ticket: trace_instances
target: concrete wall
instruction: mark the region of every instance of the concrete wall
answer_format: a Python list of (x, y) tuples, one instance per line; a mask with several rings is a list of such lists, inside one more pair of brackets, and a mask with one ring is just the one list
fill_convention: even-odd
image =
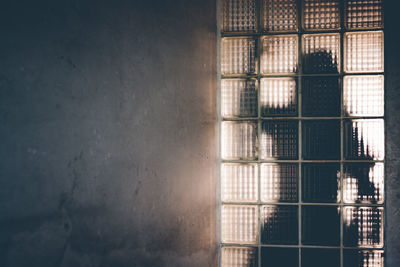
[(400, 266), (400, 60), (399, 11), (397, 1), (385, 1), (385, 67), (386, 73), (385, 77), (386, 81), (385, 96), (385, 109), (386, 125), (385, 129), (386, 133), (385, 137), (386, 139), (386, 229), (386, 267), (395, 267)]
[(217, 261), (216, 251), (217, 118), (216, 4), (211, 0), (104, 1), (100, 0), (45, 1), (15, 0), (1, 3), (0, 12), (0, 239), (0, 267), (23, 267), (162, 266), (215, 266)]

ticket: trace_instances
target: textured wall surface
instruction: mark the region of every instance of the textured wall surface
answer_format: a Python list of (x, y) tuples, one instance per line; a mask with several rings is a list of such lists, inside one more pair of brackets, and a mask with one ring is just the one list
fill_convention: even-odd
[(399, 18), (397, 1), (385, 1), (385, 56), (386, 82), (385, 95), (386, 139), (386, 243), (387, 247), (386, 252), (386, 267), (396, 267), (400, 266), (400, 51), (399, 46), (400, 42), (399, 29)]
[(217, 117), (216, 5), (214, 0), (108, 1), (104, 0), (38, 1), (3, 1), (0, 10), (0, 148), (0, 267), (28, 267), (167, 266), (215, 266), (217, 261), (216, 251)]

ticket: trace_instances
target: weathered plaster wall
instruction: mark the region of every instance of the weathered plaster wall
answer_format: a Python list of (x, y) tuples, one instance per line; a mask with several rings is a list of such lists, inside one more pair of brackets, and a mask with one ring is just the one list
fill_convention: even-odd
[(44, 1), (2, 1), (0, 12), (0, 266), (8, 267), (37, 266), (83, 267), (106, 266), (215, 266), (217, 260), (216, 236), (217, 122), (216, 3), (211, 0), (104, 1), (100, 0)]
[(388, 1), (385, 2), (385, 56), (386, 82), (385, 95), (386, 137), (386, 243), (387, 247), (386, 252), (386, 267), (396, 267), (400, 266), (400, 58), (399, 13), (399, 9), (397, 1)]

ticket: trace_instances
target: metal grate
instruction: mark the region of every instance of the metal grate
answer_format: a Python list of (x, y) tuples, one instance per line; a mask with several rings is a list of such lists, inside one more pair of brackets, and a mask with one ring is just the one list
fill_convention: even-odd
[(384, 170), (385, 166), (384, 119), (384, 57), (383, 6), (381, 0), (362, 1), (348, 0), (221, 0), (221, 42), (220, 127), (221, 131), (220, 224), (221, 237), (220, 250), (220, 266), (227, 267), (234, 266), (359, 267), (384, 267)]

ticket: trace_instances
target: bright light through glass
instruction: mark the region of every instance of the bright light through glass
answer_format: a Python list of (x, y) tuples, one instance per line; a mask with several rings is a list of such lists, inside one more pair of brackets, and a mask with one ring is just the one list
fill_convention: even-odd
[(275, 35), (273, 36), (267, 36), (262, 39), (262, 50), (263, 48), (261, 59), (261, 71), (263, 74), (288, 73), (297, 73), (298, 49), (298, 39), (297, 35)]
[(250, 74), (256, 72), (256, 65), (255, 48), (256, 46), (255, 39), (251, 38), (224, 38), (221, 42), (221, 70), (222, 74), (226, 75), (239, 74)]
[(344, 145), (345, 153), (345, 157), (348, 159), (357, 159), (380, 160), (384, 160), (384, 127), (383, 120), (379, 119), (374, 119), (366, 120), (356, 119), (358, 120), (345, 121), (345, 141)]
[(221, 132), (222, 137), (221, 139), (222, 155), (221, 155), (223, 159), (253, 159), (257, 157), (257, 124), (252, 122), (226, 122), (228, 121), (222, 123)]
[(382, 31), (377, 31), (373, 32), (359, 32), (345, 33), (345, 37), (344, 44), (345, 49), (344, 53), (345, 67), (344, 65), (345, 72), (351, 73), (358, 72), (382, 72), (384, 69), (383, 44), (383, 40), (384, 40)]
[(346, 116), (383, 116), (384, 112), (384, 80), (383, 75), (365, 75), (361, 76), (345, 76), (344, 79), (343, 97), (345, 113)]
[(260, 176), (261, 174), (261, 200), (264, 202), (276, 202), (280, 201), (287, 202), (292, 202), (297, 201), (298, 194), (297, 190), (298, 176), (298, 164), (272, 163), (266, 163), (261, 165)]
[(383, 203), (384, 193), (384, 165), (381, 163), (377, 163), (373, 164), (369, 163), (354, 163), (352, 164), (347, 164), (344, 166), (343, 189), (343, 195), (345, 203)]
[(258, 165), (254, 164), (223, 164), (221, 168), (221, 191), (222, 201), (240, 201), (247, 202), (245, 201), (253, 202), (257, 201), (258, 197)]
[(225, 243), (256, 243), (258, 230), (257, 228), (258, 214), (257, 206), (253, 205), (223, 205), (222, 208), (221, 220), (222, 226), (222, 241)]
[(256, 79), (225, 79), (221, 81), (221, 112), (222, 116), (227, 117), (250, 117), (257, 116), (257, 98)]
[(272, 115), (295, 115), (297, 112), (297, 101), (296, 78), (265, 78), (261, 80), (260, 102), (261, 104), (261, 112), (263, 116)]
[(221, 262), (222, 267), (256, 267), (258, 266), (257, 261), (257, 248), (251, 247), (223, 247), (222, 249)]

